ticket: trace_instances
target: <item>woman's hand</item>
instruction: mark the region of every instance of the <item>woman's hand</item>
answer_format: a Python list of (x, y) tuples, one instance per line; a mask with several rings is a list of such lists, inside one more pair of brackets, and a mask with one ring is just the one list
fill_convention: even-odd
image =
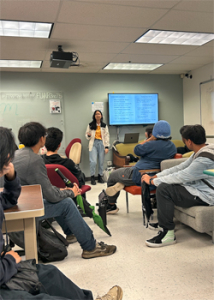
[(105, 148), (105, 153), (106, 155), (109, 151), (109, 149)]
[(89, 132), (87, 132), (87, 136), (90, 137), (91, 137), (91, 133)]

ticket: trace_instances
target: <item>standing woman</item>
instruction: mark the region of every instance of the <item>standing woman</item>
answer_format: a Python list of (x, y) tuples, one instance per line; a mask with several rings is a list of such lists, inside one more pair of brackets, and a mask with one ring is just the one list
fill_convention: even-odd
[(103, 178), (102, 180), (103, 172), (104, 156), (108, 153), (109, 149), (109, 134), (108, 127), (103, 121), (103, 116), (101, 111), (96, 109), (92, 117), (93, 121), (87, 126), (86, 133), (86, 137), (89, 141), (89, 155), (90, 165), (91, 183), (92, 185), (96, 185), (95, 178), (95, 173), (97, 161), (97, 155), (99, 160), (98, 181), (100, 183), (104, 183)]

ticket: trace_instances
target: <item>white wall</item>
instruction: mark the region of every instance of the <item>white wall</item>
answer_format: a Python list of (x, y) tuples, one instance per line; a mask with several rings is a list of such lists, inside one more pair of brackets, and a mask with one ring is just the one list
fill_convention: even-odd
[(192, 79), (188, 78), (184, 78), (183, 81), (183, 99), (184, 119), (184, 125), (193, 124), (200, 124), (201, 120), (200, 119), (200, 83), (214, 78), (214, 65), (213, 63), (205, 66), (192, 71), (191, 73), (192, 75)]

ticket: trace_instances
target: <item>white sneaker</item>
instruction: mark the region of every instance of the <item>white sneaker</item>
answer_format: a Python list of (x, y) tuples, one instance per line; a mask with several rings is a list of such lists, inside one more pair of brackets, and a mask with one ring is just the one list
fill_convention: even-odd
[(122, 287), (120, 287), (116, 285), (117, 286), (114, 286), (109, 290), (107, 294), (101, 297), (96, 298), (95, 300), (122, 300), (123, 296), (123, 292), (121, 288)]

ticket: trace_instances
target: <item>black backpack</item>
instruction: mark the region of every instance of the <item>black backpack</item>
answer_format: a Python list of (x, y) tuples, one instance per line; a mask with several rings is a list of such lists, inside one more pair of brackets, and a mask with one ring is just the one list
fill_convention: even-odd
[(39, 222), (38, 229), (37, 241), (38, 245), (38, 257), (43, 263), (63, 260), (68, 254), (67, 250), (67, 246), (69, 245), (65, 238), (58, 232), (56, 230), (49, 222), (47, 219), (46, 222), (49, 226), (49, 230), (43, 227), (41, 222)]
[[(46, 220), (38, 222), (37, 233), (38, 258), (44, 262), (50, 262), (63, 260), (68, 254), (67, 249), (68, 243), (64, 237), (58, 232), (55, 229), (50, 223), (47, 219)], [(15, 244), (24, 249), (24, 232), (14, 232), (12, 233), (8, 233), (9, 236), (11, 241)], [(49, 227), (49, 229), (47, 229), (42, 226), (42, 222), (44, 222), (44, 221), (48, 223)]]

